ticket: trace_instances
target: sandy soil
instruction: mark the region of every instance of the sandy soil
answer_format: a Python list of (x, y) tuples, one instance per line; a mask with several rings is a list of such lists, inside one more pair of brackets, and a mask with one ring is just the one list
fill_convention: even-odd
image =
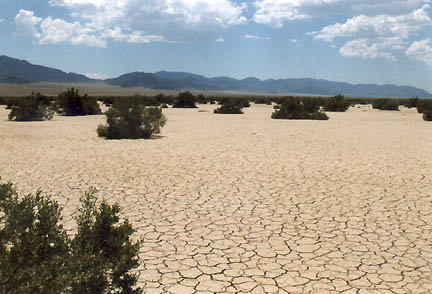
[(213, 293), (217, 292), (274, 293), (432, 293), (432, 124), (425, 122), (415, 110), (404, 109), (399, 112), (375, 111), (368, 106), (351, 108), (347, 113), (329, 113), (330, 121), (290, 121), (270, 119), (271, 107), (258, 105), (246, 110), (244, 115), (213, 115), (211, 105), (195, 110), (173, 109), (164, 110), (169, 120), (159, 139), (109, 141), (96, 137), (96, 126), (104, 121), (104, 116), (80, 117), (55, 117), (53, 121), (23, 123), (6, 121), (8, 111), (0, 108), (0, 174), (2, 180), (15, 182), (20, 192), (29, 193), (41, 188), (65, 206), (65, 220), (69, 229), (73, 228), (72, 214), (78, 204), (79, 197), (92, 185), (99, 190), (98, 197), (119, 202), (145, 242), (141, 252), (140, 284), (146, 288), (146, 293)]

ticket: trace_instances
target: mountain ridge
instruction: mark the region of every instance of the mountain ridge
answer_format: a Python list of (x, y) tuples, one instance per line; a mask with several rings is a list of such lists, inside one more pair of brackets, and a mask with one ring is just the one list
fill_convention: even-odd
[(239, 79), (223, 76), (209, 78), (202, 75), (184, 72), (177, 72), (159, 71), (154, 73), (136, 72), (127, 73), (114, 78), (102, 80), (92, 79), (82, 74), (68, 73), (58, 69), (32, 64), (25, 60), (21, 60), (2, 55), (0, 59), (0, 83), (28, 84), (40, 82), (73, 83), (85, 83), (100, 82), (125, 88), (134, 87), (144, 87), (159, 90), (192, 90), (215, 91), (230, 91), (253, 92), (280, 94), (294, 93), (299, 94), (328, 95), (334, 95), (341, 93), (347, 96), (370, 97), (413, 97), (430, 98), (432, 94), (422, 89), (410, 86), (399, 86), (391, 84), (380, 85), (374, 84), (352, 84), (345, 82), (335, 82), (322, 79), (303, 78), (281, 79), (268, 79), (262, 80), (255, 77), (250, 77)]

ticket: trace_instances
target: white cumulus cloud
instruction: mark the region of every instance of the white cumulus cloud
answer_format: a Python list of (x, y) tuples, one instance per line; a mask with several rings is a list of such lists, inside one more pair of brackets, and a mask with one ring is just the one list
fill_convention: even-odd
[(255, 22), (268, 25), (275, 27), (282, 27), (285, 22), (300, 19), (316, 17), (325, 17), (329, 15), (340, 15), (350, 17), (363, 14), (364, 15), (371, 16), (384, 14), (389, 15), (399, 15), (408, 13), (416, 9), (423, 3), (431, 2), (428, 0), (338, 0), (259, 0), (254, 2), (254, 6), (257, 8), (253, 18)]
[(415, 60), (426, 63), (427, 64), (432, 66), (432, 43), (430, 39), (426, 39), (424, 40), (412, 42), (414, 43), (407, 49), (406, 54), (409, 57)]
[(243, 14), (246, 8), (246, 4), (235, 4), (229, 0), (148, 0), (144, 1), (138, 0), (50, 0), (52, 5), (65, 7), (70, 10), (72, 16), (86, 22), (92, 27), (105, 32), (105, 36), (114, 33), (121, 37), (117, 40), (134, 40), (146, 42), (158, 41), (162, 40), (176, 42), (200, 40), (204, 39), (211, 40), (222, 38), (226, 29), (233, 25), (241, 24), (247, 21)]
[(243, 35), (243, 38), (253, 40), (270, 40), (270, 38), (268, 37), (261, 37), (257, 35), (251, 34), (247, 34)]
[(36, 27), (43, 19), (35, 16), (33, 12), (22, 9), (21, 9), (15, 18), (15, 24), (16, 22), (18, 32), (25, 35), (30, 35), (37, 38), (40, 36)]

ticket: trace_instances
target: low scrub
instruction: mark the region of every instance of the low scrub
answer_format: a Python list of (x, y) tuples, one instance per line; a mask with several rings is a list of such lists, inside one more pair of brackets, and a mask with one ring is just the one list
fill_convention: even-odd
[(423, 113), (428, 111), (432, 111), (432, 100), (421, 100), (423, 101), (419, 101), (419, 103), (417, 105), (417, 109), (418, 113)]
[(196, 100), (196, 99), (194, 95), (190, 92), (188, 91), (179, 94), (174, 104), (173, 103), (173, 108), (197, 108), (196, 104), (195, 106)]
[(424, 100), (420, 102), (419, 102), (417, 106), (417, 108), (418, 112), (423, 114), (423, 119), (426, 121), (432, 121), (432, 100)]
[(25, 97), (19, 99), (16, 106), (12, 106), (8, 118), (11, 121), (41, 121), (48, 120), (52, 119), (54, 112), (52, 107), (50, 98), (49, 98), (38, 93), (32, 93), (31, 96)]
[(399, 109), (399, 104), (396, 100), (388, 99), (377, 99), (373, 101), (372, 105), (373, 109), (386, 110), (394, 111), (398, 111)]
[(280, 106), (273, 112), (271, 117), (274, 119), (298, 119), (321, 120), (329, 120), (328, 116), (323, 112), (319, 111), (319, 107), (315, 103), (308, 99), (292, 98), (286, 98)]
[(110, 109), (106, 113), (106, 125), (99, 125), (97, 130), (98, 136), (110, 139), (138, 139), (142, 138), (147, 139), (152, 137), (152, 135), (160, 133), (160, 129), (166, 124), (166, 118), (162, 112), (162, 108), (158, 107), (148, 107), (143, 103), (141, 103), (135, 99), (122, 99), (120, 100), (116, 100)]
[(325, 99), (324, 102), (323, 106), (325, 111), (332, 112), (345, 112), (350, 106), (350, 102), (346, 100), (344, 96), (340, 94), (330, 98)]
[(77, 232), (72, 240), (67, 234), (63, 226), (61, 213), (62, 207), (55, 201), (44, 195), (39, 191), (34, 195), (19, 196), (11, 184), (0, 184), (0, 283), (1, 293), (42, 293), (101, 294), (105, 293), (128, 294), (138, 294), (143, 292), (142, 288), (136, 287), (137, 275), (130, 272), (138, 267), (139, 263), (138, 254), (142, 241), (134, 242), (130, 238), (135, 231), (127, 219), (120, 223), (120, 214), (121, 210), (118, 204), (110, 205), (104, 201), (98, 205), (92, 189), (81, 198), (81, 206), (76, 213)]
[(57, 99), (57, 109), (58, 113), (67, 116), (71, 116), (94, 115), (101, 114), (101, 109), (95, 98), (87, 96), (87, 93), (83, 96), (80, 95), (78, 89), (71, 88), (66, 91), (60, 94)]
[(243, 114), (242, 108), (246, 101), (248, 105), (248, 101), (245, 99), (238, 99), (228, 98), (226, 99), (221, 99), (219, 103), (220, 103), (220, 107), (214, 110), (215, 115), (216, 114)]

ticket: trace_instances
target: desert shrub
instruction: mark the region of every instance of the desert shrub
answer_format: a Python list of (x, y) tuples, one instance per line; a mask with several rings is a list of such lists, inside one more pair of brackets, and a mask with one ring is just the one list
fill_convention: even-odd
[(1, 184), (0, 189), (0, 267), (0, 287), (3, 293), (62, 293), (71, 278), (69, 240), (61, 224), (61, 208), (57, 203), (41, 195), (40, 190), (34, 195), (29, 195), (19, 198), (17, 193), (11, 184)]
[(135, 287), (137, 280), (137, 276), (130, 273), (130, 270), (137, 268), (139, 264), (138, 255), (141, 242), (132, 242), (130, 237), (135, 231), (127, 220), (120, 224), (120, 215), (121, 210), (119, 204), (110, 205), (104, 201), (97, 207), (94, 194), (94, 190), (89, 190), (81, 200), (81, 206), (75, 219), (78, 225), (77, 234), (71, 242), (71, 254), (73, 262), (72, 268), (75, 279), (71, 282), (71, 293), (122, 293), (135, 294), (142, 293), (141, 289)]
[(86, 93), (84, 96), (80, 96), (78, 89), (74, 89), (73, 87), (60, 94), (57, 99), (57, 110), (60, 114), (68, 116), (92, 115), (101, 114), (101, 110), (99, 105), (96, 99), (92, 97), (88, 97)]
[(373, 101), (372, 105), (373, 109), (385, 110), (398, 111), (399, 109), (399, 105), (397, 101), (396, 100), (388, 99), (377, 99)]
[(197, 106), (195, 104), (196, 100), (194, 95), (191, 92), (187, 91), (188, 92), (183, 92), (179, 94), (173, 106), (173, 108), (197, 108)]
[(8, 117), (9, 120), (20, 121), (39, 121), (48, 120), (52, 119), (54, 111), (52, 107), (50, 98), (49, 98), (38, 93), (32, 93), (31, 96), (20, 98), (16, 106), (12, 106), (12, 109)]
[[(328, 120), (328, 116), (324, 112), (320, 112), (320, 111), (316, 109), (316, 106), (312, 107), (313, 103), (309, 100), (305, 99), (306, 102), (302, 101), (302, 99), (298, 98), (290, 97), (292, 98), (286, 98), (282, 104), (280, 104), (280, 107), (273, 112), (271, 117), (274, 119), (300, 119), (323, 120)], [(304, 107), (306, 103), (307, 107)], [(316, 110), (311, 112), (310, 110)]]
[(82, 207), (76, 212), (77, 232), (73, 239), (68, 236), (62, 225), (61, 206), (47, 196), (43, 196), (40, 191), (33, 195), (19, 196), (11, 184), (0, 184), (0, 285), (1, 293), (80, 293), (91, 294), (96, 293), (137, 294), (142, 293), (142, 289), (136, 287), (137, 277), (129, 271), (138, 267), (138, 257), (139, 247), (142, 242), (133, 242), (130, 237), (135, 231), (127, 220), (120, 222), (120, 207), (116, 204), (111, 206), (104, 201), (97, 207), (93, 190), (89, 190), (81, 200)]
[(225, 99), (220, 100), (220, 107), (214, 110), (215, 115), (216, 114), (243, 114), (242, 107), (243, 109), (243, 103), (240, 99), (236, 99), (229, 98)]
[(113, 106), (106, 112), (107, 121), (107, 125), (99, 125), (97, 131), (99, 136), (109, 139), (128, 139), (151, 138), (152, 135), (160, 133), (160, 129), (166, 124), (166, 118), (162, 113), (162, 109), (158, 107), (146, 107), (144, 103), (141, 103), (135, 99), (127, 99), (125, 98), (114, 102)]
[(208, 103), (208, 99), (202, 94), (198, 94), (200, 95), (197, 95), (196, 100), (197, 103), (202, 104), (206, 104)]
[(432, 110), (426, 110), (423, 114), (423, 119), (426, 121), (432, 121)]
[(254, 102), (256, 104), (262, 104), (271, 105), (271, 101), (272, 102), (270, 98), (260, 97), (254, 97), (256, 98), (252, 98), (252, 102)]
[(307, 113), (314, 113), (319, 111), (320, 109), (320, 100), (319, 100), (315, 98), (305, 97), (301, 99), (304, 109)]
[(344, 96), (340, 94), (336, 95), (336, 96), (328, 98), (324, 100), (324, 109), (325, 111), (334, 112), (345, 112), (349, 107), (350, 106), (350, 102), (344, 99)]
[(421, 100), (417, 105), (417, 109), (418, 113), (424, 113), (426, 111), (432, 111), (432, 100)]

